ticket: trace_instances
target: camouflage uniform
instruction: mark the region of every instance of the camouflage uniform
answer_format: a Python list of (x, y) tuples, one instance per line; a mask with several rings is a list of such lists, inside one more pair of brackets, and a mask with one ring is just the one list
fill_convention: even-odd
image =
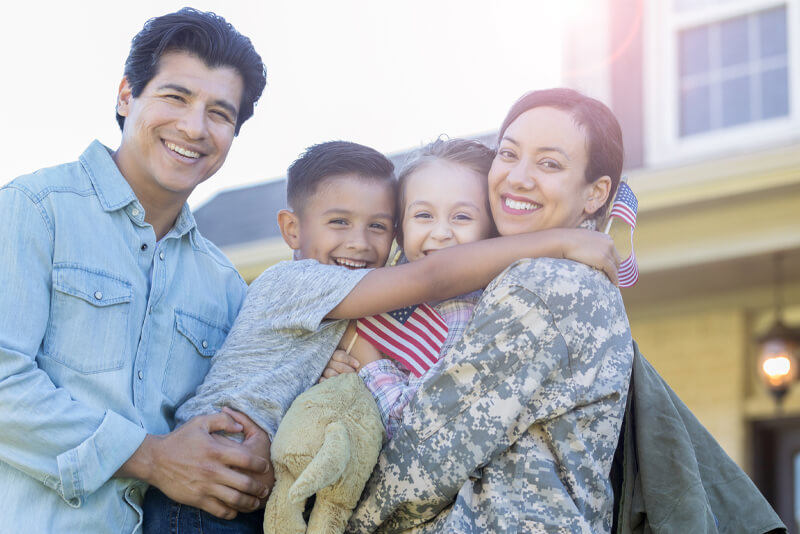
[(387, 444), (348, 526), (348, 532), (471, 532), (610, 532), (613, 496), (608, 478), (624, 412), (633, 354), (629, 327), (621, 296), (602, 273), (575, 262), (542, 258), (515, 262), (486, 289), (461, 340), (445, 357), (449, 362), (425, 380), (407, 410), (397, 435)]

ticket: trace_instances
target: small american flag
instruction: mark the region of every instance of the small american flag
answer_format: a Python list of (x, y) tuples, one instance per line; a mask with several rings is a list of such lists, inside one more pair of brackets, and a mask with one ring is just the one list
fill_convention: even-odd
[(415, 377), (420, 377), (438, 361), (440, 351), (447, 337), (448, 327), (440, 315), (430, 306), (425, 303), (373, 316), (359, 319), (356, 325), (358, 332), (374, 346), (388, 356), (403, 364)]
[(638, 200), (626, 182), (620, 182), (617, 194), (611, 210), (610, 216), (619, 218), (628, 223), (632, 228), (636, 228), (636, 219), (638, 207)]
[[(638, 200), (626, 182), (621, 181), (609, 216), (611, 218), (615, 217), (624, 221), (630, 225), (631, 229), (631, 255), (620, 264), (619, 273), (619, 283), (620, 287), (629, 287), (634, 285), (638, 279), (638, 268), (633, 246), (633, 236), (636, 225), (636, 221), (638, 206)], [(608, 226), (606, 234), (610, 228), (611, 221), (609, 220)]]

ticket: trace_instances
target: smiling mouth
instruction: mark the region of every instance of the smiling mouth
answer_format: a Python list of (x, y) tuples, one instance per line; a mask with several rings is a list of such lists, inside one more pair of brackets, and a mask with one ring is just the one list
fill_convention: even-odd
[(531, 212), (541, 208), (541, 205), (533, 202), (515, 200), (508, 197), (504, 197), (503, 202), (504, 202), (504, 206), (512, 210), (517, 211)]
[(346, 258), (334, 258), (335, 264), (341, 266), (345, 267), (349, 269), (361, 269), (366, 268), (368, 262), (361, 260), (354, 260)]
[(173, 143), (169, 142), (164, 142), (165, 146), (172, 151), (182, 156), (193, 159), (197, 159), (200, 158), (201, 154), (197, 152), (187, 149), (181, 147)]

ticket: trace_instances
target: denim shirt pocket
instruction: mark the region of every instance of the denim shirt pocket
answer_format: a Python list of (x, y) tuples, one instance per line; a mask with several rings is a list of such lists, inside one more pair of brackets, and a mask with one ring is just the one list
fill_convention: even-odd
[(162, 392), (176, 407), (189, 397), (203, 380), (210, 367), (211, 359), (222, 345), (229, 330), (216, 322), (176, 308), (174, 328), (171, 341), (168, 360), (162, 384)]
[(103, 271), (75, 264), (57, 264), (53, 267), (50, 317), (43, 344), (44, 355), (78, 372), (88, 374), (120, 369), (129, 357), (129, 321), (130, 305), (133, 293), (131, 284), (117, 275)]

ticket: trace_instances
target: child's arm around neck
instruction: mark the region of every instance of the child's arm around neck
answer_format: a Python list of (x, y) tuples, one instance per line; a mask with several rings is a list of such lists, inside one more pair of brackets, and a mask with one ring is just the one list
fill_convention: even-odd
[(597, 231), (576, 228), (572, 229), (550, 229), (529, 233), (483, 240), (446, 248), (418, 260), (389, 268), (378, 268), (368, 273), (339, 305), (328, 314), (328, 318), (353, 319), (376, 314), (428, 301), (449, 298), (482, 288), (512, 263), (520, 259), (538, 257), (567, 258), (581, 262), (604, 271), (613, 283), (617, 284), (617, 269), (620, 258), (610, 237)]

